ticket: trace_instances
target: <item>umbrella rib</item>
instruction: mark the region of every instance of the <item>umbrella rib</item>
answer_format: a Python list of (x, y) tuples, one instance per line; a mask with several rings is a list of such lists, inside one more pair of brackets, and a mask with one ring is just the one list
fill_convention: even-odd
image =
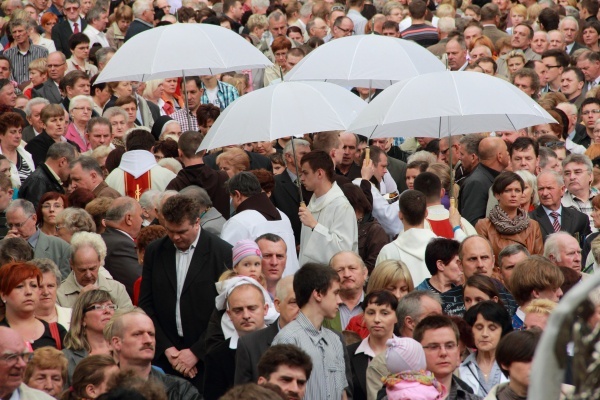
[(356, 55), (358, 51), (358, 47), (359, 47), (361, 43), (363, 38), (361, 37), (358, 41), (358, 42), (354, 49), (354, 53), (352, 58), (351, 59), (351, 63), (348, 70), (348, 74), (350, 74), (345, 78), (348, 80), (350, 80), (350, 76), (352, 76), (352, 71), (354, 64), (354, 60), (356, 59)]

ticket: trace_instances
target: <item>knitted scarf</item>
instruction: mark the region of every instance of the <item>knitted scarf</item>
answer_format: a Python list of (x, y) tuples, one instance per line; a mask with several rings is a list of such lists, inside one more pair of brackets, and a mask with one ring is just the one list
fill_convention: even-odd
[(499, 205), (496, 205), (490, 212), (488, 218), (500, 234), (510, 235), (517, 234), (527, 229), (529, 222), (528, 215), (521, 208), (517, 209), (517, 216), (512, 221), (507, 214), (501, 209)]

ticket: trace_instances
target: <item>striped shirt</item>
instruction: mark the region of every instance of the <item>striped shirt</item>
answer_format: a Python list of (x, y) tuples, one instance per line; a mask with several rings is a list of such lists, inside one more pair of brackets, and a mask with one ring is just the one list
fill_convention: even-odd
[(311, 374), (306, 386), (305, 399), (310, 400), (338, 400), (342, 398), (342, 393), (348, 385), (345, 372), (344, 347), (339, 337), (333, 332), (326, 328), (316, 329), (309, 319), (300, 311), (297, 318), (279, 331), (272, 344), (294, 344), (310, 355), (313, 365)]
[(6, 50), (3, 54), (5, 56), (9, 59), (12, 66), (12, 79), (16, 81), (19, 84), (29, 80), (29, 64), (34, 60), (47, 57), (49, 53), (47, 49), (41, 46), (35, 45), (29, 40), (30, 47), (25, 54), (22, 54), (17, 45)]
[(413, 24), (408, 28), (401, 32), (401, 38), (414, 41), (423, 47), (427, 47), (436, 44), (439, 40), (439, 35), (436, 27), (426, 24)]

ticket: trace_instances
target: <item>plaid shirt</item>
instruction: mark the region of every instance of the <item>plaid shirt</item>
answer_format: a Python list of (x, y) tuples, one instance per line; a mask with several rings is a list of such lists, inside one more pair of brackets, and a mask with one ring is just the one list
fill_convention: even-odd
[(29, 41), (30, 47), (26, 53), (22, 54), (16, 45), (6, 50), (3, 54), (5, 56), (9, 59), (12, 67), (12, 79), (16, 81), (19, 84), (29, 80), (29, 64), (34, 60), (47, 57), (49, 53), (47, 49), (38, 45), (34, 45), (30, 39)]
[[(217, 81), (217, 100), (213, 104), (216, 106), (220, 107), (221, 111), (222, 111), (230, 104), (239, 97), (237, 90), (234, 86), (220, 81)], [(202, 82), (202, 88), (204, 92), (201, 98), (201, 104), (208, 104), (210, 103), (205, 85)]]
[[(172, 119), (176, 121), (180, 124), (182, 132), (190, 131), (199, 131), (198, 127), (197, 118), (195, 114), (185, 109), (181, 109), (169, 115)], [(191, 127), (188, 122), (188, 118), (185, 112), (189, 112), (189, 119), (191, 122)]]

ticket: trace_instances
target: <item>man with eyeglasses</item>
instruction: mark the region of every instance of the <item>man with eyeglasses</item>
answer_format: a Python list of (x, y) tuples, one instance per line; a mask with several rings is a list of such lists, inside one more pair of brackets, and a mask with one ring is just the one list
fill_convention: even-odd
[(340, 3), (336, 3), (331, 6), (331, 10), (328, 19), (327, 18), (328, 31), (327, 35), (323, 39), (325, 43), (326, 43), (332, 39), (335, 22), (339, 17), (345, 16), (345, 5)]
[(69, 38), (75, 33), (81, 33), (87, 26), (87, 22), (81, 18), (79, 13), (80, 9), (80, 0), (65, 0), (63, 10), (64, 14), (66, 18), (62, 21), (56, 24), (52, 29), (52, 39), (56, 46), (57, 51), (62, 52), (65, 56), (67, 58), (71, 57), (71, 51), (69, 45)]
[(47, 99), (50, 103), (59, 104), (62, 102), (62, 96), (59, 89), (59, 85), (66, 72), (67, 67), (65, 55), (62, 52), (58, 51), (49, 54), (47, 59), (48, 79), (39, 87), (32, 89), (32, 98), (38, 97)]
[(131, 38), (136, 35), (154, 27), (154, 9), (152, 0), (136, 0), (132, 6), (134, 18), (127, 31), (124, 40), (126, 42)]
[(542, 61), (548, 69), (547, 78), (548, 83), (541, 91), (542, 93), (553, 92), (559, 92), (561, 89), (561, 77), (564, 70), (569, 64), (569, 57), (563, 50), (555, 49), (551, 49), (542, 53)]
[(593, 179), (592, 171), (593, 167), (592, 163), (586, 155), (570, 154), (563, 162), (563, 176), (568, 191), (562, 196), (562, 207), (573, 207), (577, 210), (587, 215), (590, 221), (590, 227), (593, 233), (597, 231), (594, 225), (592, 215), (593, 209), (591, 201), (594, 197), (600, 193), (595, 187), (591, 186)]
[(23, 380), (27, 364), (31, 359), (34, 353), (27, 350), (24, 339), (13, 329), (6, 327), (0, 327), (0, 399), (52, 400), (54, 398), (39, 390), (33, 389), (24, 384)]
[[(71, 271), (61, 285), (57, 291), (57, 302), (60, 306), (72, 308), (80, 294), (86, 291), (100, 289), (109, 292), (115, 304), (120, 309), (132, 309), (133, 305), (124, 285), (110, 277), (106, 270), (100, 268), (104, 267), (107, 250), (106, 245), (99, 234), (87, 232), (77, 232), (72, 236), (70, 248), (71, 252), (70, 261)], [(62, 228), (57, 225), (57, 230)]]
[(573, 142), (582, 145), (585, 147), (589, 147), (593, 136), (593, 132), (596, 121), (600, 118), (600, 100), (595, 98), (589, 98), (584, 100), (581, 104), (580, 111), (580, 115), (581, 121), (586, 131), (586, 136), (581, 135), (577, 143), (574, 138)]
[(9, 230), (5, 238), (10, 238), (19, 237), (26, 240), (33, 249), (35, 258), (49, 258), (57, 264), (64, 279), (70, 271), (69, 263), (69, 259), (71, 252), (69, 245), (64, 241), (54, 236), (46, 235), (37, 228), (37, 217), (35, 209), (32, 203), (22, 199), (18, 199), (11, 202), (6, 211), (6, 226)]
[(341, 16), (336, 19), (333, 26), (332, 35), (333, 33), (331, 40), (349, 36), (352, 36), (354, 28), (354, 24), (352, 20), (347, 17)]

